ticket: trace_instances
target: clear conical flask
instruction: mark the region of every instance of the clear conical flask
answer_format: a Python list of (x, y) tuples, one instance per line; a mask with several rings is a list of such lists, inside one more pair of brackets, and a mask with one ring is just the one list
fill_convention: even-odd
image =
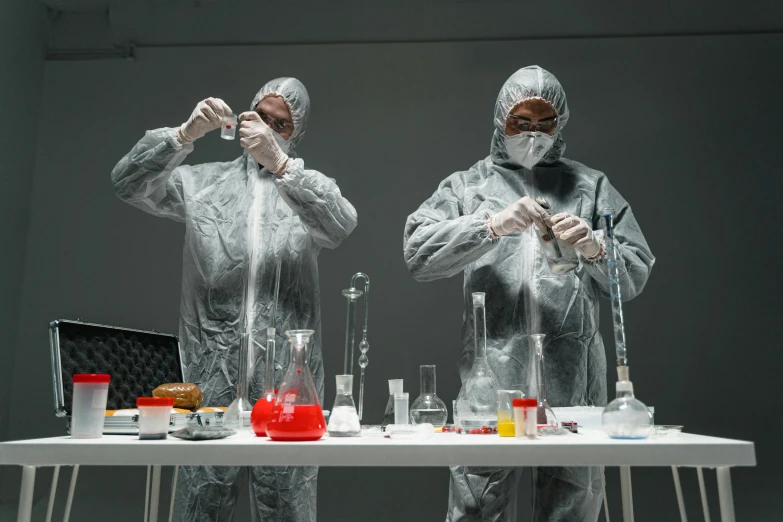
[(492, 427), (497, 426), (497, 380), (488, 363), (486, 355), (486, 331), (485, 294), (481, 292), (472, 293), (473, 305), (475, 353), (473, 365), (457, 397), (455, 406), (455, 424), (464, 429), (476, 428), (486, 426)]
[(630, 381), (617, 381), (616, 386), (617, 398), (610, 402), (605, 408), (602, 415), (602, 427), (609, 437), (619, 439), (645, 439), (651, 435), (653, 428), (652, 416), (647, 406), (634, 397), (633, 386)]
[(403, 391), (403, 379), (391, 379), (388, 381), (389, 385), (389, 393), (390, 395), (385, 410), (381, 426), (384, 427), (390, 424), (394, 424), (394, 398), (395, 394), (401, 394)]
[(257, 436), (266, 436), (267, 425), (276, 399), (275, 380), (275, 328), (271, 327), (267, 329), (267, 341), (266, 348), (264, 388), (262, 396), (258, 399), (253, 407), (251, 414), (251, 427)]
[(422, 365), (420, 368), (421, 392), (419, 396), (413, 403), (410, 409), (410, 418), (412, 424), (418, 424), (429, 423), (436, 427), (441, 427), (445, 425), (447, 420), (448, 414), (445, 403), (436, 395), (436, 367), (433, 365)]
[(546, 398), (546, 390), (544, 372), (544, 364), (543, 343), (545, 336), (544, 334), (531, 334), (531, 371), (532, 369), (530, 396), (538, 399), (537, 418), (537, 424), (540, 426), (545, 426), (558, 427), (558, 422), (556, 417)]
[(289, 362), (267, 426), (267, 435), (274, 440), (285, 441), (306, 441), (319, 440), (326, 432), (326, 424), (310, 369), (307, 364), (307, 344), (314, 333), (314, 330), (293, 330), (285, 332), (290, 346)]
[(341, 437), (361, 436), (361, 426), (356, 408), (352, 397), (353, 375), (336, 375), (336, 386), (337, 390), (334, 404), (331, 410), (328, 426), (328, 432), (330, 436)]
[(238, 430), (250, 427), (250, 417), (252, 406), (248, 399), (248, 376), (250, 364), (249, 363), (250, 356), (249, 343), (252, 337), (247, 333), (241, 333), (240, 340), (238, 370), (236, 390), (236, 398), (228, 407), (224, 416), (224, 426)]

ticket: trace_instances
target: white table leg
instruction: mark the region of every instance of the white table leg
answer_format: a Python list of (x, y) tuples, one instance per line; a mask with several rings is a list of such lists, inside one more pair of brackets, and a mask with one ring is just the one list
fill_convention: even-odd
[(149, 506), (150, 484), (151, 466), (147, 466), (147, 471), (145, 487), (145, 497), (144, 518), (144, 522), (148, 522), (149, 512)]
[(179, 466), (175, 466), (174, 472), (172, 480), (171, 496), (169, 517), (168, 522), (172, 522), (175, 502), (176, 488), (178, 476), (178, 470)]
[(620, 466), (622, 500), (623, 516), (624, 522), (634, 522), (632, 489), (631, 476), (631, 470), (630, 466)]
[(59, 478), (60, 466), (56, 465), (54, 468), (52, 482), (46, 516), (45, 522), (51, 522), (52, 515), (53, 509), (54, 501), (56, 497), (56, 492)]
[(687, 514), (685, 508), (683, 495), (680, 481), (678, 471), (676, 466), (671, 466), (673, 477), (680, 514), (681, 522), (687, 522)]
[(602, 487), (603, 499), (603, 504), (605, 515), (606, 522), (610, 522), (607, 493), (606, 492), (605, 467), (601, 465), (600, 470)]
[(719, 502), (722, 522), (735, 522), (733, 499), (729, 467), (717, 467), (717, 477), (719, 493)]
[(80, 465), (74, 465), (66, 505), (64, 517), (64, 522), (69, 522), (71, 511), (74, 494)]
[(36, 467), (24, 465), (26, 466), (22, 466), (22, 476), (18, 510), (17, 522), (30, 522), (31, 518), (33, 497), (35, 481)]
[(161, 465), (154, 465), (152, 472), (152, 487), (150, 505), (150, 511), (149, 522), (157, 522), (158, 518), (158, 511), (160, 491), (160, 485)]
[(700, 490), (704, 519), (705, 522), (711, 522), (710, 514), (709, 509), (705, 485), (703, 471), (703, 467), (697, 467), (697, 472)]

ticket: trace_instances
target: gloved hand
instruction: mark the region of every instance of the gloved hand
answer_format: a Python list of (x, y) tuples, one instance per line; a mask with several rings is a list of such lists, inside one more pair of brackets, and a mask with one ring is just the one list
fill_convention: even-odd
[(240, 143), (242, 147), (246, 149), (255, 160), (274, 174), (280, 174), (286, 166), (289, 157), (281, 148), (274, 135), (275, 132), (264, 123), (256, 112), (250, 111), (240, 115), (241, 123), (239, 127)]
[(504, 236), (516, 231), (523, 232), (534, 223), (543, 231), (545, 227), (544, 219), (548, 216), (548, 212), (527, 195), (512, 204), (502, 211), (491, 217), (490, 224), (493, 231), (497, 236)]
[(601, 251), (601, 245), (589, 225), (583, 220), (573, 215), (566, 213), (560, 213), (551, 217), (552, 229), (555, 234), (556, 238), (565, 242), (577, 250), (581, 252), (584, 257), (589, 258), (596, 257)]
[(199, 102), (188, 120), (180, 126), (179, 135), (186, 141), (192, 142), (204, 136), (206, 133), (221, 127), (221, 120), (223, 116), (232, 114), (230, 107), (222, 100), (218, 98), (208, 98)]

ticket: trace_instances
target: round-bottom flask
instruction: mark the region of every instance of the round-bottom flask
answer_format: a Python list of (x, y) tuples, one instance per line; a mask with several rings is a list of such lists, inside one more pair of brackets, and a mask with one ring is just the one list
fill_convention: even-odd
[(618, 381), (616, 385), (617, 397), (606, 406), (602, 415), (602, 427), (609, 437), (617, 439), (644, 439), (650, 436), (653, 430), (652, 416), (648, 408), (640, 401), (634, 397), (633, 386), (630, 381)]

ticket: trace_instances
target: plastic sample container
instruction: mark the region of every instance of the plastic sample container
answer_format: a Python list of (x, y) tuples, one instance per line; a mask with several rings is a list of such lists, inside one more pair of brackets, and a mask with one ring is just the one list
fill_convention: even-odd
[(110, 375), (106, 374), (74, 374), (73, 379), (73, 397), (72, 408), (71, 437), (83, 439), (102, 437), (107, 404)]
[(167, 438), (168, 430), (170, 423), (172, 411), (174, 404), (174, 398), (154, 397), (139, 397), (137, 400), (137, 407), (139, 411), (139, 419), (138, 423), (140, 440), (161, 440)]

